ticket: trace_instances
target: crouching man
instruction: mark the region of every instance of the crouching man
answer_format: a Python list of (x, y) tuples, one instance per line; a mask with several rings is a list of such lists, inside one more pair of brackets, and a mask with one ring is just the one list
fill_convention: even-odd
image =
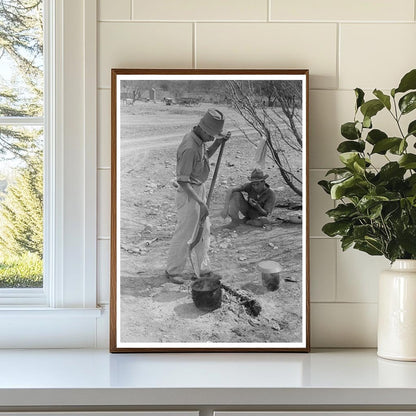
[[(265, 181), (269, 175), (265, 175), (261, 169), (254, 169), (249, 178), (249, 182), (237, 187), (233, 188), (227, 192), (223, 209), (221, 215), (224, 219), (228, 216), (231, 217), (231, 221), (226, 228), (233, 228), (242, 223), (258, 227), (261, 227), (270, 222), (269, 218), (274, 208), (276, 201), (276, 197), (275, 193)], [(240, 219), (240, 213), (244, 216), (243, 219)]]

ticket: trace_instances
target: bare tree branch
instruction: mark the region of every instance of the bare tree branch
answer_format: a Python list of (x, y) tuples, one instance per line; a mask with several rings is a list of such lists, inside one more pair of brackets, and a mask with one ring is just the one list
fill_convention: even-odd
[[(295, 166), (292, 166), (285, 153), (289, 152), (301, 155), (302, 149), (302, 136), (299, 130), (301, 126), (300, 108), (302, 97), (301, 84), (291, 85), (292, 81), (242, 81), (228, 80), (226, 85), (233, 107), (243, 118), (249, 126), (253, 128), (259, 135), (265, 138), (271, 157), (277, 166), (284, 181), (297, 195), (302, 195), (302, 180), (298, 170), (294, 173)], [(248, 140), (248, 134), (243, 134)], [(239, 129), (244, 132), (242, 128)]]

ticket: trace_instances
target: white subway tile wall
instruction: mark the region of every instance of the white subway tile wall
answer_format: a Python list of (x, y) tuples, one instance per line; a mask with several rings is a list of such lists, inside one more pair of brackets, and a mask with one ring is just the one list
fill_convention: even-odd
[(389, 90), (397, 84), (403, 74), (407, 72), (410, 68), (414, 68), (416, 63), (416, 25), (412, 23), (388, 23), (373, 24), (340, 24), (340, 77), (339, 82), (340, 88), (349, 89), (359, 86), (363, 89), (370, 89), (371, 91), (375, 88)]
[(185, 20), (198, 21), (236, 21), (240, 20), (247, 21), (254, 21), (256, 20), (267, 21), (268, 15), (268, 0), (197, 0), (153, 0), (150, 2), (147, 0), (133, 0), (133, 20), (176, 20), (181, 21)]
[(310, 241), (310, 300), (313, 302), (335, 302), (336, 298), (336, 282), (334, 278), (336, 274), (336, 257), (338, 241), (336, 239), (318, 238), (312, 238)]
[[(313, 347), (376, 347), (377, 317), (377, 274), (389, 265), (382, 257), (373, 257), (350, 250), (342, 253), (338, 240), (325, 237), (320, 228), (328, 220), (324, 212), (335, 205), (317, 184), (327, 169), (338, 165), (336, 146), (341, 140), (339, 125), (354, 118), (354, 87), (361, 87), (369, 96), (374, 88), (389, 90), (397, 85), (401, 75), (416, 66), (416, 41), (415, 0), (339, 0), (335, 2), (328, 0), (226, 0), (155, 0), (151, 2), (143, 0), (98, 0), (98, 129), (99, 133), (98, 150), (98, 289), (99, 301), (104, 304), (109, 302), (110, 222), (110, 167), (111, 163), (110, 98), (110, 68), (273, 68), (277, 69), (306, 68), (310, 69), (310, 144), (309, 161), (310, 199), (311, 339)], [(391, 129), (393, 125), (387, 114), (374, 119), (380, 129)]]
[(414, 0), (397, 0), (393, 1), (389, 0), (351, 0), (347, 1), (319, 0), (310, 1), (306, 0), (271, 0), (271, 20), (278, 20), (332, 21), (413, 21)]
[(301, 68), (310, 68), (310, 83), (312, 88), (336, 89), (337, 81), (337, 61), (336, 57), (337, 43), (337, 25), (330, 23), (314, 24), (292, 23), (199, 23), (196, 29), (196, 68), (282, 68), (286, 69)]
[(131, 0), (116, 0), (118, 1), (110, 0), (100, 0), (98, 4), (98, 8), (97, 12), (99, 20), (131, 20), (131, 10), (132, 6), (131, 4)]
[(337, 244), (337, 283), (336, 300), (339, 302), (377, 302), (378, 282), (378, 277), (381, 272), (389, 267), (389, 261), (383, 258), (376, 256), (371, 256), (357, 250), (350, 250), (342, 251), (340, 244)]
[(351, 348), (362, 348), (373, 347), (377, 345), (377, 304), (373, 303), (345, 303), (335, 302), (333, 303), (311, 302), (311, 344), (316, 347)]
[(139, 23), (127, 22), (100, 22), (98, 36), (99, 40), (98, 49), (98, 84), (100, 88), (111, 88), (111, 68), (118, 68), (192, 68), (193, 27), (192, 23)]
[(324, 168), (327, 169), (336, 166), (340, 163), (336, 149), (338, 145), (342, 140), (340, 133), (340, 125), (346, 121), (352, 121), (354, 117), (354, 111), (355, 95), (354, 91), (318, 90), (310, 90), (309, 129), (309, 168), (314, 169)]

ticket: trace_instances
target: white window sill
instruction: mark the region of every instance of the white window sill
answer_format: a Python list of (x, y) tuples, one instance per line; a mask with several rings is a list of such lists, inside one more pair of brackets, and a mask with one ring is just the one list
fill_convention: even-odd
[(105, 308), (56, 308), (34, 307), (10, 307), (2, 306), (0, 310), (0, 348), (95, 348), (100, 345), (106, 345), (106, 338), (108, 330), (108, 312)]
[(99, 318), (102, 313), (102, 308), (54, 308), (40, 307), (28, 305), (26, 306), (21, 306), (17, 307), (9, 306), (0, 306), (0, 319), (7, 316), (39, 318), (40, 317), (72, 317)]

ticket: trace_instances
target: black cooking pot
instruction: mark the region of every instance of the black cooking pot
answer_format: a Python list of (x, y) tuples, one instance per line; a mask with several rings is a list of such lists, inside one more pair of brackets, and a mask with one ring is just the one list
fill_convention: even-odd
[(222, 298), (222, 290), (220, 280), (214, 279), (200, 278), (195, 281), (192, 285), (192, 298), (194, 303), (197, 308), (203, 311), (213, 311), (221, 306)]

